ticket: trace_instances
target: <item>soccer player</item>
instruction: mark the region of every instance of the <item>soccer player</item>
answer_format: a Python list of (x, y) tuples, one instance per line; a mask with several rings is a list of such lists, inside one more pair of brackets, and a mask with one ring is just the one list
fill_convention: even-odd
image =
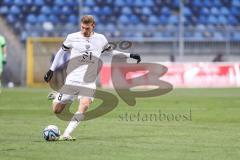
[[(102, 53), (110, 53), (113, 55), (118, 54), (122, 54), (127, 57), (132, 58), (137, 60), (137, 64), (142, 60), (138, 54), (133, 54), (112, 50), (108, 44), (108, 42), (104, 35), (97, 33), (93, 31), (95, 26), (94, 16), (88, 15), (84, 15), (81, 20), (81, 31), (75, 33), (69, 34), (63, 43), (62, 48), (58, 51), (52, 64), (48, 72), (45, 74), (44, 79), (47, 83), (52, 79), (53, 73), (56, 69), (61, 58), (66, 52), (70, 52), (70, 61), (77, 57), (82, 56), (82, 60), (83, 60), (87, 63), (98, 63), (99, 59)], [(94, 95), (87, 96), (85, 95), (78, 95), (79, 104), (77, 112), (73, 116), (64, 132), (60, 137), (59, 140), (76, 140), (70, 135), (73, 131), (79, 124), (84, 118), (84, 114), (94, 99)], [(81, 65), (68, 74), (65, 80), (65, 85), (79, 86), (88, 88), (95, 89), (96, 87), (95, 81), (93, 82), (84, 81), (84, 77), (88, 77), (95, 74), (95, 72), (87, 72), (88, 66), (87, 64), (85, 65)], [(71, 104), (74, 99), (74, 93), (70, 94), (57, 93), (56, 97), (53, 101), (53, 113), (57, 114), (61, 113), (67, 104)], [(85, 76), (89, 73), (90, 75)], [(95, 59), (91, 57), (96, 57)]]
[(6, 46), (6, 42), (5, 38), (1, 35), (0, 36), (0, 89), (1, 87), (1, 77), (3, 69), (3, 67), (6, 63), (7, 51)]

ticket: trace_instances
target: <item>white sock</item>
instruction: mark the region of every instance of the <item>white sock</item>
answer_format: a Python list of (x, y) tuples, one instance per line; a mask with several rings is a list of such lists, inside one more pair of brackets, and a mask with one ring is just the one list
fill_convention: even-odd
[(81, 113), (80, 112), (76, 112), (72, 118), (64, 132), (63, 136), (69, 136), (73, 131), (80, 123), (84, 118), (84, 115)]

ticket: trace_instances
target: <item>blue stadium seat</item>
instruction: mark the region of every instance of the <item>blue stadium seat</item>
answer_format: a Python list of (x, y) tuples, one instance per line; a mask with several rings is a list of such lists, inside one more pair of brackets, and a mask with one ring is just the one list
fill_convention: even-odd
[(78, 23), (78, 17), (72, 14), (72, 16), (71, 14), (68, 18), (68, 23), (70, 23), (74, 25), (77, 25)]
[(64, 6), (61, 8), (62, 14), (66, 14), (64, 15), (69, 16), (72, 12), (72, 11), (68, 6)]
[(220, 16), (219, 17), (219, 21), (218, 19), (219, 23), (219, 24), (223, 25), (227, 25), (228, 24), (228, 20), (227, 20), (226, 16), (222, 15)]
[(143, 0), (143, 5), (149, 7), (153, 7), (154, 6), (154, 2), (151, 0), (145, 0), (144, 2)]
[(184, 16), (190, 17), (192, 14), (192, 13), (189, 7), (185, 6), (187, 7), (184, 7), (183, 14), (184, 12)]
[(232, 0), (232, 6), (236, 7), (240, 7), (240, 0)]
[(73, 7), (79, 4), (78, 3), (76, 0), (65, 0), (65, 5), (67, 5), (69, 7)]
[(236, 33), (236, 31), (231, 34), (232, 35), (231, 38), (233, 40), (240, 41), (240, 32), (238, 30)]
[(27, 22), (31, 24), (36, 24), (37, 22), (37, 17), (33, 14), (29, 14), (27, 17)]
[(45, 22), (46, 20), (47, 22), (47, 16), (43, 14), (41, 14), (37, 16), (37, 22), (41, 24)]
[(144, 4), (143, 0), (135, 0), (134, 2), (134, 6), (139, 6), (140, 7), (144, 6)]
[(224, 40), (224, 37), (222, 33), (218, 31), (214, 31), (213, 34), (213, 38), (217, 40)]
[(125, 2), (122, 0), (116, 0), (114, 1), (116, 6), (116, 7), (120, 7), (125, 6)]
[(7, 6), (1, 6), (0, 9), (0, 15), (6, 16), (9, 12), (9, 10)]
[(209, 9), (206, 7), (202, 7), (204, 8), (201, 8), (200, 14), (203, 16), (208, 16), (210, 13)]
[(210, 15), (207, 19), (207, 24), (214, 25), (216, 25), (218, 21), (216, 16), (212, 15)]
[(9, 13), (12, 14), (17, 15), (21, 13), (21, 11), (19, 7), (14, 5), (13, 4), (10, 8)]
[(41, 13), (45, 15), (50, 15), (52, 12), (49, 6), (42, 6), (41, 9)]
[(125, 25), (129, 24), (130, 22), (129, 18), (127, 18), (129, 17), (125, 15), (121, 15), (119, 18), (119, 23)]
[(135, 27), (137, 28), (134, 28), (138, 31), (142, 31), (145, 30), (145, 25), (141, 24), (143, 23), (138, 23)]
[(152, 13), (149, 7), (143, 7), (142, 10), (142, 14), (144, 15), (148, 15), (148, 16), (152, 14)]
[(44, 6), (45, 3), (44, 0), (37, 0), (33, 1), (35, 3), (33, 4), (39, 7)]
[(225, 15), (223, 16), (228, 16), (229, 14), (229, 9), (226, 7), (222, 6), (220, 9), (220, 14)]
[[(58, 19), (57, 16), (53, 15), (50, 15), (48, 18), (48, 20), (54, 24), (58, 23)], [(71, 16), (70, 15), (70, 17), (71, 17)], [(71, 22), (70, 21), (70, 23), (71, 23)]]
[(219, 8), (219, 7), (223, 6), (221, 0), (211, 0), (213, 1), (212, 4), (214, 6)]
[[(180, 0), (167, 0), (169, 1), (160, 0), (83, 0), (83, 7), (79, 12), (79, 1), (75, 0), (0, 0), (0, 16), (6, 19), (6, 22), (10, 24), (15, 32), (19, 34), (21, 41), (24, 41), (28, 35), (39, 36), (57, 36), (66, 35), (67, 33), (78, 29), (79, 18), (79, 13), (87, 14), (91, 14), (95, 16), (96, 26), (97, 31), (105, 32), (108, 36), (118, 37), (125, 36), (134, 38), (135, 37), (141, 38), (144, 37), (157, 37), (174, 38), (176, 35), (179, 24), (179, 6)], [(185, 33), (185, 37), (189, 38), (204, 39), (204, 38), (221, 39), (226, 36), (216, 29), (219, 27), (236, 27), (240, 25), (240, 0), (185, 0), (184, 11), (183, 9), (184, 19), (184, 25), (191, 30)], [(51, 23), (55, 27), (58, 32), (51, 31)], [(238, 34), (230, 36), (234, 39), (238, 39)], [(153, 33), (157, 28), (162, 28), (154, 35)], [(129, 31), (125, 31), (128, 26)], [(32, 28), (36, 28), (37, 31), (33, 30)], [(138, 33), (134, 31), (138, 29)], [(146, 30), (154, 30), (151, 32)]]
[(212, 5), (212, 0), (204, 0), (203, 3), (204, 6), (207, 7), (211, 7)]
[(125, 6), (125, 7), (122, 8), (122, 13), (127, 15), (131, 15), (132, 13), (132, 11), (130, 7)]
[(112, 32), (114, 32), (116, 30), (116, 26), (114, 24), (110, 23), (111, 24), (107, 24), (105, 27), (106, 30)]
[(162, 25), (167, 25), (168, 23), (168, 17), (163, 15), (162, 14), (159, 18), (159, 23)]
[(13, 25), (14, 31), (18, 33), (21, 32), (21, 31), (23, 28), (22, 24), (18, 21), (19, 22), (15, 22)]
[(234, 16), (232, 15), (228, 17), (228, 23), (233, 26), (235, 26), (239, 24), (237, 18)]
[(170, 16), (171, 13), (170, 12), (169, 8), (167, 6), (163, 6), (165, 7), (162, 7), (161, 12), (162, 15), (166, 16)]
[(101, 11), (103, 15), (107, 16), (111, 14), (112, 13), (112, 9), (110, 7), (106, 6), (104, 7), (103, 7), (102, 11)]
[(8, 14), (6, 18), (7, 22), (10, 24), (12, 24), (16, 22), (17, 21), (17, 17), (15, 15), (9, 14)]
[(20, 33), (20, 40), (23, 44), (29, 36), (28, 32), (26, 31), (24, 31)]
[[(94, 8), (93, 6), (92, 12), (94, 15), (98, 15), (101, 14), (101, 10), (100, 7), (96, 6)], [(90, 11), (90, 8), (87, 9)]]
[(3, 0), (3, 4), (7, 5), (5, 6), (10, 6), (14, 5), (14, 1), (12, 0)]
[(34, 3), (33, 0), (25, 0), (24, 6), (31, 7), (35, 4)]
[(175, 15), (171, 15), (169, 18), (168, 23), (171, 25), (178, 25), (179, 23), (179, 16)]
[(22, 7), (24, 5), (24, 1), (22, 0), (14, 0), (14, 4), (20, 7)]
[(131, 15), (130, 18), (131, 23), (130, 21), (131, 24), (136, 24), (140, 23), (139, 17), (135, 15)]
[(232, 6), (230, 10), (232, 15), (237, 16), (240, 14), (240, 9), (239, 8), (234, 6), (233, 8)]
[(97, 24), (96, 27), (97, 32), (98, 31), (102, 31), (101, 32), (105, 29), (105, 25), (104, 25), (100, 23), (101, 24)]
[(83, 13), (88, 15), (92, 13), (93, 14), (94, 14), (90, 8), (91, 7), (84, 7), (83, 9)]
[[(121, 0), (125, 3), (124, 4), (123, 6), (134, 7), (134, 4), (132, 0)], [(110, 1), (109, 4), (112, 4)], [(111, 1), (113, 0), (108, 0)]]
[(158, 20), (157, 16), (153, 16), (155, 15), (149, 17), (149, 24), (152, 25), (158, 25), (159, 24), (159, 20)]
[(95, 6), (95, 4), (94, 0), (85, 0), (84, 3), (84, 5), (91, 7)]
[(193, 0), (192, 4), (194, 4), (192, 5), (199, 8), (204, 6), (203, 5), (202, 1), (198, 0)]
[(173, 1), (172, 4), (174, 8), (179, 8), (180, 4), (180, 0), (171, 0)]
[(215, 16), (219, 15), (219, 11), (218, 8), (214, 7), (211, 7), (211, 11), (210, 11), (212, 15), (216, 15)]
[(57, 6), (53, 6), (51, 9), (52, 14), (57, 15), (55, 16), (59, 16), (61, 13), (61, 7)]
[(203, 40), (204, 38), (202, 32), (200, 32), (196, 31), (196, 33), (195, 31), (193, 35), (194, 39), (199, 40)]

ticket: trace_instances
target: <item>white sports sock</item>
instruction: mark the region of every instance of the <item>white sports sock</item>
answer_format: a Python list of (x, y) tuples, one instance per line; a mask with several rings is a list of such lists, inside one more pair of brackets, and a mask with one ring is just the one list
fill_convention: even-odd
[(63, 136), (69, 136), (73, 131), (80, 123), (84, 118), (84, 117), (83, 113), (77, 112), (76, 112), (72, 118), (64, 132)]

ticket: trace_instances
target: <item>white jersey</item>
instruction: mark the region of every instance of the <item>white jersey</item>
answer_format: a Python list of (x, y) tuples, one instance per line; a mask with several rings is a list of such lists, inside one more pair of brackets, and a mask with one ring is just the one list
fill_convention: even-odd
[[(68, 65), (68, 69), (67, 70), (68, 74), (65, 81), (65, 84), (69, 85), (86, 86), (93, 88), (95, 88), (95, 83), (97, 75), (97, 73), (99, 65), (99, 59), (102, 53), (101, 53), (104, 47), (108, 42), (104, 35), (95, 32), (89, 37), (84, 37), (81, 32), (77, 32), (75, 33), (69, 34), (63, 44), (65, 47), (70, 48), (70, 61)], [(75, 57), (82, 57), (77, 62), (81, 61), (81, 63), (76, 65), (76, 60), (74, 63), (73, 58), (78, 59)], [(73, 68), (69, 67), (71, 62), (75, 65)]]

